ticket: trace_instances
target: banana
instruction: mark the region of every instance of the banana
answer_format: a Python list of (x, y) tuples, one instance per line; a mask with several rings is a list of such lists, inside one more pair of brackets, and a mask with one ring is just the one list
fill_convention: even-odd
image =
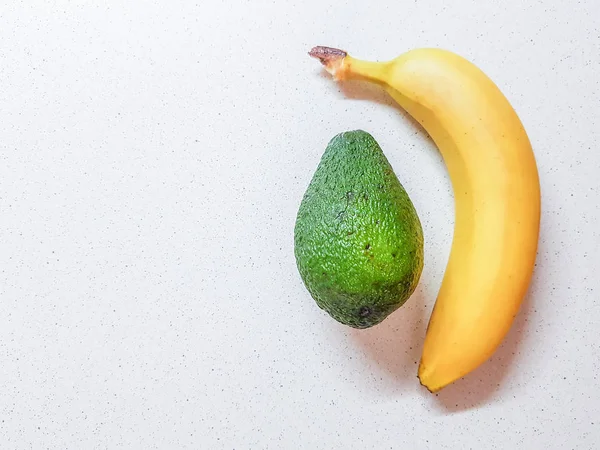
[(336, 80), (360, 79), (379, 84), (429, 133), (441, 153), (450, 177), (454, 195), (455, 225), (450, 253), (443, 279), (427, 329), (418, 374), (419, 381), (431, 392), (436, 392), (476, 369), (494, 353), (508, 332), (526, 294), (534, 269), (540, 225), (541, 201), (538, 171), (530, 140), (514, 109), (498, 87), (474, 64), (450, 51), (432, 48), (421, 48), (408, 51), (389, 61), (375, 62), (356, 59), (343, 50), (316, 46), (308, 53), (320, 61)]

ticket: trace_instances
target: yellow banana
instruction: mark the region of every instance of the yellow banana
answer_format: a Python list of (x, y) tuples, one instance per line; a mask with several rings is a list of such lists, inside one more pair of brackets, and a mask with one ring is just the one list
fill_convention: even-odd
[(541, 205), (539, 179), (535, 158), (526, 132), (514, 109), (496, 85), (475, 65), (450, 51), (426, 48), (411, 50), (390, 61), (374, 62), (357, 59), (340, 50), (326, 47), (314, 47), (309, 54), (319, 59), (336, 80), (355, 78), (367, 80), (383, 86), (398, 103), (426, 129), (441, 152), (451, 180), (455, 201), (455, 226), (450, 255), (442, 283), (428, 326), (418, 373), (421, 383), (432, 392), (436, 392), (477, 368), (493, 354), (509, 330), (528, 288), (532, 275), (537, 251)]

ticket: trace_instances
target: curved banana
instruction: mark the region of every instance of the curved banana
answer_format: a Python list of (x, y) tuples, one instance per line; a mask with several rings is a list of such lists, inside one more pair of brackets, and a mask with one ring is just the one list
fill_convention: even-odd
[(450, 176), (455, 198), (455, 227), (450, 254), (443, 281), (428, 326), (418, 373), (421, 383), (432, 392), (436, 392), (475, 369), (493, 354), (509, 330), (528, 288), (532, 275), (537, 251), (541, 206), (539, 178), (535, 159), (529, 139), (515, 111), (496, 85), (476, 66), (454, 53), (439, 49), (417, 49), (409, 51), (390, 61), (373, 62), (356, 59), (341, 50), (316, 46), (309, 54), (319, 59), (336, 80), (355, 78), (367, 80), (383, 86), (400, 105), (425, 128), (439, 148)]

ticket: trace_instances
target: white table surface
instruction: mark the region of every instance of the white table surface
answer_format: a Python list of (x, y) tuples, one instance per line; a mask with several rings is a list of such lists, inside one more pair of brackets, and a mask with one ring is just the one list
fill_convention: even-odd
[[(600, 285), (597, 272), (600, 250), (600, 3), (594, 0), (564, 1), (421, 0), (417, 2), (293, 1), (6, 1), (0, 9), (0, 449), (45, 449), (597, 449), (600, 441)], [(517, 109), (535, 146), (543, 192), (543, 215), (537, 268), (527, 300), (503, 346), (485, 366), (434, 396), (420, 386), (415, 376), (426, 325), (448, 258), (454, 221), (452, 193), (444, 165), (433, 144), (376, 89), (354, 87), (344, 94), (305, 53), (314, 45), (339, 46), (364, 59), (387, 59), (416, 46), (443, 46), (470, 58), (496, 81)], [(302, 285), (293, 257), (293, 228), (298, 204), (331, 136), (357, 127), (371, 132), (380, 143), (418, 209), (424, 226), (426, 263), (418, 290), (405, 306), (378, 327), (360, 332), (336, 323), (317, 307)]]

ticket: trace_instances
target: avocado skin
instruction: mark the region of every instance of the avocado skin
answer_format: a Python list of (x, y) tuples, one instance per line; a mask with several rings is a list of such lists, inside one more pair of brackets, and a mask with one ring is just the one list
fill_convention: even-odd
[(318, 306), (340, 323), (359, 329), (368, 328), (378, 324), (407, 301), (416, 288), (423, 268), (423, 234), (421, 224), (413, 204), (374, 137), (361, 129), (338, 134), (329, 143), (299, 206), (294, 231), (294, 251), (298, 270), (305, 286)]

